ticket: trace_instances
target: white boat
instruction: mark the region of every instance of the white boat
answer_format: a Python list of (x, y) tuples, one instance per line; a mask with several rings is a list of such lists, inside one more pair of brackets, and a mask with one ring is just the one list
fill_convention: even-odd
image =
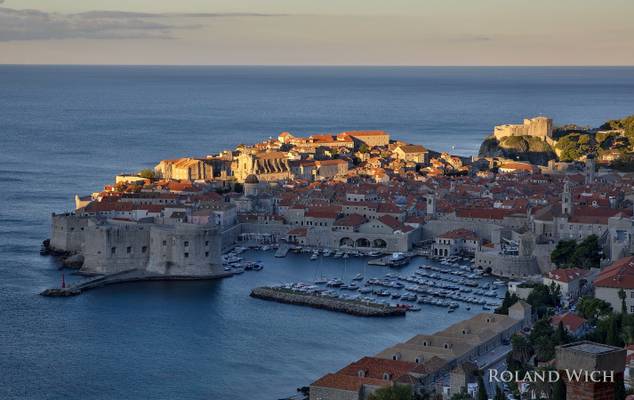
[(313, 261), (318, 259), (318, 255), (314, 253), (310, 256), (310, 260)]
[(364, 279), (362, 274), (360, 273), (359, 273), (351, 280), (358, 281), (362, 281)]

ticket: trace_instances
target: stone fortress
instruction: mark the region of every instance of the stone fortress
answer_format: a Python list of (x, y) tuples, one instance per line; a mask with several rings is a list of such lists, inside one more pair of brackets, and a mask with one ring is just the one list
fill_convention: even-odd
[(160, 224), (112, 219), (105, 220), (73, 214), (53, 214), (50, 247), (54, 252), (74, 254), (82, 259), (83, 263), (80, 272), (87, 274), (113, 274), (135, 270), (151, 275), (166, 277), (183, 277), (200, 278), (211, 277), (222, 274), (221, 251), (222, 238), (214, 226), (181, 223), (175, 224)]
[(509, 124), (499, 125), (494, 127), (493, 136), (498, 140), (499, 140), (505, 137), (516, 136), (530, 136), (540, 138), (546, 141), (552, 141), (553, 127), (553, 119), (546, 117), (541, 116), (528, 119), (524, 119), (523, 124)]

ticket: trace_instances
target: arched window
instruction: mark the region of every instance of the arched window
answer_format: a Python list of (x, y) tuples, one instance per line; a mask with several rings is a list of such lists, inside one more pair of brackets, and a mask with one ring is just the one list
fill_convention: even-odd
[(386, 380), (390, 380), (391, 378), (391, 374), (387, 372), (386, 371), (383, 375), (383, 379)]

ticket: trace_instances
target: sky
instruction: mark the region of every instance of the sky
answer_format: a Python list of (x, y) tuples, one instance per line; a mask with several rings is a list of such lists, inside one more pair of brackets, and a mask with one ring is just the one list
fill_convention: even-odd
[(634, 65), (634, 0), (276, 0), (0, 0), (0, 64), (146, 64), (171, 65), (452, 65)]

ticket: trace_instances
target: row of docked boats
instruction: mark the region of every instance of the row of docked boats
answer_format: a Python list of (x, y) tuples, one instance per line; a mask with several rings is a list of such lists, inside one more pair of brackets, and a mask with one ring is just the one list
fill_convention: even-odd
[(246, 271), (261, 271), (264, 267), (261, 261), (246, 260), (242, 257), (238, 256), (242, 253), (248, 249), (244, 247), (236, 247), (231, 251), (221, 256), (221, 260), (223, 265), (224, 272), (231, 272), (235, 274), (240, 274)]
[(317, 285), (300, 282), (293, 283), (286, 283), (272, 286), (272, 288), (282, 289), (294, 291), (299, 293), (330, 298), (351, 301), (355, 301), (367, 304), (378, 305), (396, 308), (402, 308), (408, 311), (420, 311), (421, 307), (411, 304), (394, 304), (386, 300), (382, 300), (369, 296), (365, 296), (361, 294), (349, 294), (338, 292), (331, 288), (327, 288)]

